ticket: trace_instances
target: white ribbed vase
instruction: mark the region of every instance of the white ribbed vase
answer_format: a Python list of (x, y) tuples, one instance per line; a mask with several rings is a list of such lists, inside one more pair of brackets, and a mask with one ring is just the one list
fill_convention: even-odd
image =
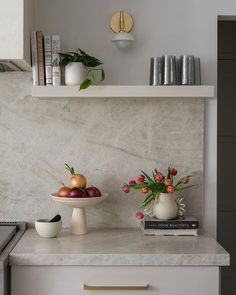
[(176, 203), (176, 193), (174, 192), (172, 193), (160, 193), (159, 197), (157, 197), (153, 205), (153, 215), (157, 218), (166, 220), (176, 218), (178, 214), (178, 207)]
[(79, 85), (85, 80), (86, 76), (86, 69), (83, 63), (79, 62), (72, 62), (66, 66), (65, 69), (65, 84), (68, 85), (75, 86)]

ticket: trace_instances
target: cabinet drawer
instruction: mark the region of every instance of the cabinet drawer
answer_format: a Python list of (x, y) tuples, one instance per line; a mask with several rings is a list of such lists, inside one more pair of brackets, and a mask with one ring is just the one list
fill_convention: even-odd
[(217, 295), (219, 291), (218, 288), (219, 272), (218, 267), (164, 267), (147, 267), (143, 266), (137, 267), (115, 267), (83, 266), (79, 267), (75, 266), (42, 267), (38, 266), (13, 266), (11, 272), (12, 278), (11, 282), (12, 286), (12, 295), (74, 295), (78, 294), (85, 295), (107, 294), (109, 295), (130, 294), (161, 295)]

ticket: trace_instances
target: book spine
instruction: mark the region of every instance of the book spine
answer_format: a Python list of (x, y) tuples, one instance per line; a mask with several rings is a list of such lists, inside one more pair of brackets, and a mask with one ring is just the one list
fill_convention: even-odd
[(143, 223), (144, 229), (198, 229), (199, 227), (199, 222), (197, 221), (190, 221), (174, 223), (175, 222), (159, 222), (151, 221), (147, 221)]
[(46, 85), (52, 85), (52, 39), (50, 35), (48, 35), (44, 37), (44, 44), (45, 62), (45, 71)]
[(40, 86), (44, 86), (45, 84), (45, 75), (44, 60), (43, 35), (41, 31), (37, 31), (36, 36), (37, 34), (37, 44), (38, 62), (38, 70), (39, 84)]
[(59, 65), (60, 59), (59, 53), (60, 51), (60, 36), (56, 35), (53, 35), (52, 38), (52, 75), (53, 85), (56, 86), (61, 85), (61, 73)]
[(169, 233), (153, 233), (143, 232), (143, 235), (146, 236), (198, 236), (198, 233), (197, 232), (191, 233), (174, 233), (176, 232)]
[(37, 51), (37, 42), (36, 31), (32, 31), (31, 34), (31, 52), (32, 66), (32, 70), (33, 84), (34, 86), (38, 86), (39, 85), (38, 74), (38, 68)]
[(53, 79), (53, 86), (57, 86), (61, 85), (61, 74), (60, 67), (58, 66), (53, 66), (53, 75), (52, 73)]
[(148, 229), (144, 229), (144, 228), (141, 224), (141, 230), (144, 235), (159, 236), (191, 236), (198, 235), (198, 229), (166, 229), (168, 230), (162, 229), (158, 230), (154, 229), (155, 230)]
[(52, 35), (52, 53), (59, 53), (60, 51), (60, 36), (58, 35)]

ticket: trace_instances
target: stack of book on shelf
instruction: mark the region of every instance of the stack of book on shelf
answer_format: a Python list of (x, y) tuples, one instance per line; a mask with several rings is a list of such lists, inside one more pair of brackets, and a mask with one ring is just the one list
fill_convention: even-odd
[(144, 218), (141, 222), (141, 227), (142, 233), (145, 235), (158, 236), (198, 236), (199, 222), (196, 218), (188, 216), (176, 219), (168, 220), (162, 220), (147, 216), (144, 216)]
[(36, 86), (53, 85), (58, 86), (56, 85), (61, 85), (61, 73), (59, 65), (60, 57), (59, 58), (60, 46), (60, 36), (56, 35), (51, 35), (43, 36), (42, 31), (32, 31), (31, 34), (31, 53), (32, 65), (33, 85)]

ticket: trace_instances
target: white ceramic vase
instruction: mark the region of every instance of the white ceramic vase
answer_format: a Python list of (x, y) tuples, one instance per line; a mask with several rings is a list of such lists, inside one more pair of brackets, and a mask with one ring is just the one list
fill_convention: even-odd
[(79, 85), (85, 80), (86, 76), (86, 68), (83, 63), (79, 62), (72, 62), (66, 66), (65, 69), (65, 84), (68, 85), (75, 86)]
[(157, 218), (166, 220), (176, 218), (178, 214), (178, 207), (176, 201), (176, 196), (175, 192), (171, 193), (160, 193), (159, 197), (157, 197), (153, 205), (153, 215)]

